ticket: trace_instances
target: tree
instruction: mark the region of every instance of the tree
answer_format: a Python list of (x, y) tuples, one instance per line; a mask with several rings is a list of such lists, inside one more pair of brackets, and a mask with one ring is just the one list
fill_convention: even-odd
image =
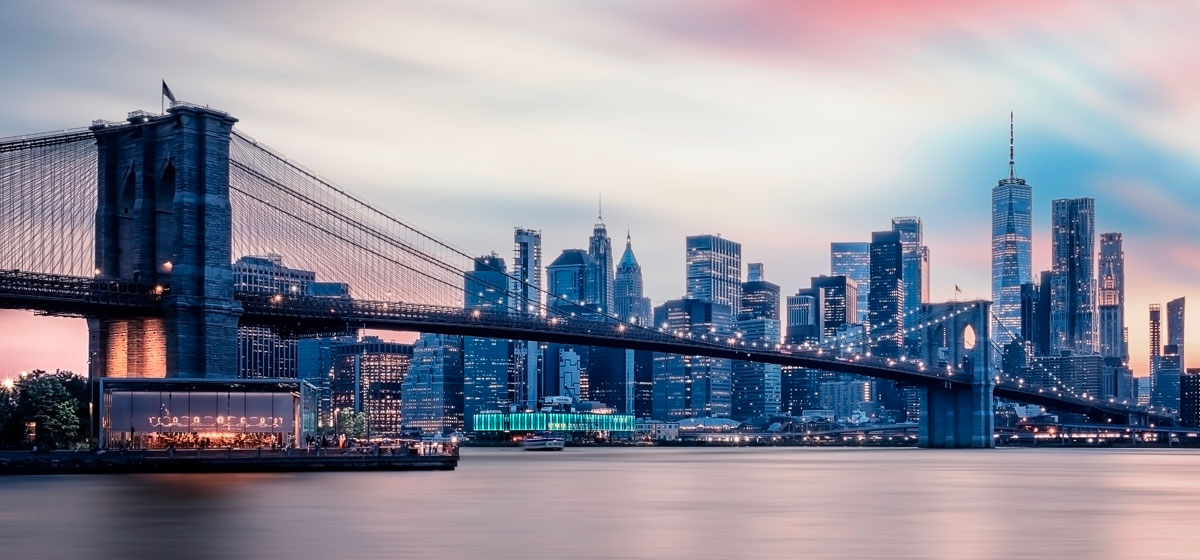
[(56, 371), (52, 374), (40, 369), (24, 374), (0, 395), (0, 418), (3, 428), (2, 436), (5, 444), (18, 444), (23, 442), (26, 422), (34, 422), (36, 426), (36, 444), (50, 448), (69, 446), (85, 437), (89, 421), (86, 406), (88, 391), (87, 380), (68, 371)]
[(361, 439), (367, 437), (367, 415), (364, 411), (356, 413), (348, 410), (342, 410), (339, 419), (338, 431), (350, 438), (357, 438)]

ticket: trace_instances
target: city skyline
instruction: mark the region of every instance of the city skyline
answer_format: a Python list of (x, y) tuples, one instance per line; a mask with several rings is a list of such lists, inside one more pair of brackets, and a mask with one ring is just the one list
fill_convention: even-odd
[[(595, 195), (603, 192), (612, 231), (631, 229), (645, 274), (646, 293), (655, 304), (682, 296), (683, 237), (716, 232), (743, 243), (746, 261), (765, 262), (786, 294), (828, 271), (828, 243), (867, 239), (895, 216), (921, 216), (933, 255), (931, 300), (949, 300), (957, 284), (965, 297), (989, 297), (988, 187), (1005, 172), (1006, 113), (1014, 109), (1023, 122), (1017, 142), (1023, 176), (1034, 186), (1033, 271), (1048, 269), (1050, 199), (1096, 198), (1096, 232), (1123, 232), (1126, 258), (1127, 318), (1135, 373), (1147, 375), (1146, 305), (1195, 294), (1200, 256), (1188, 228), (1200, 201), (1193, 187), (1198, 173), (1187, 159), (1199, 151), (1176, 116), (1187, 115), (1196, 85), (1161, 74), (1121, 40), (1106, 46), (1112, 53), (1084, 53), (1085, 38), (1129, 18), (1151, 18), (1153, 9), (1100, 10), (1066, 24), (1069, 15), (1023, 22), (1021, 9), (1005, 15), (1033, 36), (1063, 47), (1062, 58), (1035, 63), (1027, 51), (971, 26), (999, 13), (949, 13), (935, 8), (887, 13), (858, 23), (864, 31), (888, 24), (893, 31), (876, 46), (835, 49), (843, 68), (823, 67), (814, 60), (818, 45), (789, 43), (783, 33), (768, 33), (761, 43), (744, 36), (704, 37), (703, 17), (727, 16), (750, 24), (770, 14), (753, 9), (706, 5), (678, 28), (667, 29), (648, 7), (594, 13), (596, 21), (571, 20), (592, 42), (541, 31), (532, 40), (567, 47), (535, 73), (518, 68), (531, 49), (514, 35), (520, 19), (535, 14), (567, 19), (580, 8), (526, 5), (510, 14), (493, 7), (411, 8), (413, 17), (428, 25), (420, 36), (444, 49), (390, 45), (368, 32), (356, 43), (330, 36), (330, 26), (301, 42), (298, 19), (266, 30), (295, 40), (303, 53), (336, 47), (379, 56), (385, 70), (352, 64), (345, 84), (309, 88), (286, 52), (274, 51), (260, 61), (285, 68), (278, 78), (239, 83), (247, 68), (228, 51), (208, 52), (210, 44), (119, 36), (118, 25), (102, 25), (136, 12), (143, 21), (176, 22), (186, 14), (141, 7), (80, 6), (77, 14), (2, 8), (5, 41), (31, 40), (42, 63), (8, 69), (15, 87), (0, 94), (0, 136), (85, 125), (95, 118), (115, 118), (137, 107), (151, 109), (161, 73), (182, 98), (230, 110), (261, 138), (355, 192), (475, 254), (507, 253), (509, 231), (517, 224), (543, 230), (546, 256), (585, 246)], [(82, 321), (38, 318), (26, 313), (1, 312), (9, 335), (0, 345), (0, 377), (33, 367), (84, 369), (87, 333)], [(891, 59), (875, 48), (904, 44), (951, 78), (945, 95), (915, 83), (916, 75), (890, 75), (899, 91), (893, 98), (862, 97), (821, 120), (833, 97)], [(916, 22), (923, 16), (982, 33), (967, 45), (988, 61), (1030, 81), (1003, 95), (973, 89), (961, 59), (931, 51), (935, 44)], [(695, 87), (656, 92), (653, 63), (621, 57), (622, 49), (635, 47), (699, 65), (700, 73), (668, 76)], [(98, 58), (68, 56), (89, 34), (114, 43), (113, 57), (139, 49), (139, 67), (114, 80)], [(492, 71), (466, 61), (479, 47), (448, 44), (468, 31), (484, 32), (484, 44), (510, 46)], [(248, 33), (224, 24), (219, 7), (187, 24), (212, 35), (249, 40)], [(730, 141), (689, 142), (697, 129), (751, 135), (745, 149)], [(420, 63), (370, 95), (354, 93), (406, 60)], [(564, 71), (579, 57), (613, 65), (611, 77)], [(57, 336), (79, 351), (50, 348), (40, 355), (28, 352), (34, 342)], [(928, 102), (927, 96), (978, 94), (969, 107)], [(1188, 40), (1171, 24), (1160, 24), (1152, 43)], [(713, 83), (708, 71), (737, 70), (747, 84)], [(703, 84), (734, 88), (731, 102), (702, 95)], [(596, 79), (616, 100), (586, 95), (584, 86)], [(507, 123), (504, 113), (523, 109), (534, 114), (524, 124)], [(823, 144), (803, 129), (846, 131)], [(798, 77), (784, 76), (783, 67), (803, 61)], [(385, 103), (381, 94), (405, 93), (402, 104)], [(1103, 54), (1116, 54), (1114, 67), (1097, 68)], [(1132, 26), (1112, 31), (1123, 38), (1146, 29)], [(189, 64), (195, 68), (182, 76), (163, 69)], [(646, 110), (647, 128), (627, 130)], [(870, 166), (850, 165), (863, 155), (875, 161)], [(797, 17), (781, 10), (782, 26)], [(630, 134), (647, 137), (625, 147)], [(827, 77), (830, 90), (813, 92)], [(547, 152), (551, 140), (568, 145)], [(637, 104), (625, 97), (650, 93)], [(941, 105), (939, 114), (916, 106)], [(447, 157), (471, 163), (449, 166)], [(1071, 100), (1082, 106), (1060, 111)]]

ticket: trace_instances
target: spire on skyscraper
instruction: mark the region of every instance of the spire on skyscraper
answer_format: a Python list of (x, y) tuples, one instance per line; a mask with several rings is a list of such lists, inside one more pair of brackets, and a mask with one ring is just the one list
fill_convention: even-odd
[(1010, 169), (1010, 179), (1015, 179), (1015, 169), (1014, 146), (1014, 135), (1013, 116), (1013, 112), (1010, 111), (1010, 163), (1009, 161)]

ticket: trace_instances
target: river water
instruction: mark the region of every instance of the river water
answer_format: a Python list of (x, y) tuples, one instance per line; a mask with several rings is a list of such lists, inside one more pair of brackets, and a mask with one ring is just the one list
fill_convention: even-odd
[(559, 453), (467, 448), (457, 471), (408, 473), (325, 473), (274, 475), (175, 475), (0, 477), (0, 558), (105, 558), (150, 559), (455, 558), (474, 559), (651, 558), (706, 559), (777, 558), (1090, 558), (1200, 558), (1200, 451), (1055, 449), (943, 450), (827, 448), (570, 448)]

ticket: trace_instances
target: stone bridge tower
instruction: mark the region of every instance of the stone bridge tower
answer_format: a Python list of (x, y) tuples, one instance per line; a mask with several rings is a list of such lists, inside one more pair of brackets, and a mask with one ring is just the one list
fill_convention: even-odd
[(925, 304), (921, 305), (921, 317), (947, 317), (922, 329), (922, 354), (920, 358), (929, 368), (950, 369), (955, 377), (961, 376), (968, 385), (929, 386), (921, 388), (921, 419), (918, 445), (922, 447), (979, 448), (994, 448), (994, 382), (990, 358), (990, 301), (977, 301)]
[(135, 110), (124, 124), (98, 122), (93, 126), (98, 150), (98, 191), (95, 240), (97, 278), (102, 281), (129, 282), (163, 290), (162, 317), (89, 320), (92, 377), (236, 377), (237, 329), (241, 308), (234, 298), (231, 264), (231, 211), (229, 197), (229, 148), (231, 131), (236, 119), (220, 111), (180, 104), (157, 116)]

